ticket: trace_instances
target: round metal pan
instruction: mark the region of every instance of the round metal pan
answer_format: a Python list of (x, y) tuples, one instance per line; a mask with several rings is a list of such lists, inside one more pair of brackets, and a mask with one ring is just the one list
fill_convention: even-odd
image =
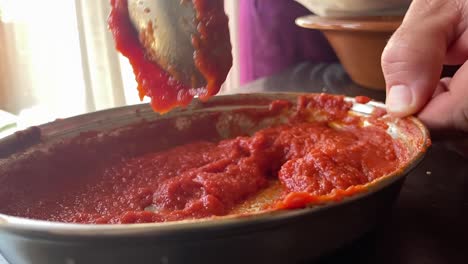
[[(68, 224), (33, 220), (0, 214), (0, 251), (11, 264), (35, 263), (40, 264), (145, 263), (177, 264), (182, 263), (300, 263), (313, 260), (322, 255), (353, 241), (372, 229), (390, 212), (392, 204), (397, 197), (406, 176), (422, 159), (430, 143), (428, 131), (417, 119), (411, 117), (404, 119), (388, 119), (389, 133), (403, 142), (410, 152), (410, 160), (401, 170), (371, 183), (365, 191), (339, 201), (297, 210), (269, 212), (251, 215), (222, 217), (211, 219), (149, 224), (119, 225), (90, 225)], [(271, 102), (279, 99), (288, 100), (295, 104), (299, 93), (276, 93), (271, 94), (249, 94), (216, 97), (206, 103), (195, 101), (186, 109), (179, 109), (162, 116), (154, 113), (147, 104), (116, 108), (57, 121), (24, 131), (0, 141), (0, 161), (18, 153), (52, 143), (57, 140), (75, 136), (84, 131), (98, 131), (109, 133), (118, 128), (126, 127), (144, 120), (150, 124), (165, 122), (165, 126), (188, 126), (197, 126), (197, 117), (218, 113), (217, 133), (222, 137), (236, 136), (225, 124), (240, 122), (245, 132), (251, 133), (266, 126), (284, 122), (285, 116), (266, 117), (265, 122), (249, 122), (249, 113), (256, 114), (267, 109)], [(355, 103), (351, 114), (370, 115), (375, 107), (384, 107), (378, 103), (357, 104), (351, 97), (346, 99)], [(0, 186), (0, 194), (9, 186)], [(0, 185), (5, 182), (0, 172)]]

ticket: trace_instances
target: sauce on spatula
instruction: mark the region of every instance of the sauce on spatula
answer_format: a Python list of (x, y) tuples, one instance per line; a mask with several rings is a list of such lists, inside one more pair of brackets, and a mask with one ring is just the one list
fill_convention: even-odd
[(141, 99), (146, 96), (151, 97), (151, 105), (156, 112), (164, 113), (176, 107), (182, 107), (188, 105), (196, 96), (203, 100), (207, 100), (218, 93), (229, 72), (232, 65), (232, 58), (227, 16), (224, 12), (224, 1), (192, 0), (196, 13), (196, 17), (193, 23), (197, 23), (198, 34), (192, 36), (192, 43), (195, 51), (193, 55), (196, 66), (205, 79), (207, 86), (193, 88), (184, 84), (171, 75), (155, 62), (149, 59), (137, 31), (132, 25), (127, 6), (127, 0), (111, 0), (112, 9), (109, 19), (109, 26), (115, 40), (117, 50), (123, 55), (128, 58), (132, 66), (138, 86), (139, 95)]

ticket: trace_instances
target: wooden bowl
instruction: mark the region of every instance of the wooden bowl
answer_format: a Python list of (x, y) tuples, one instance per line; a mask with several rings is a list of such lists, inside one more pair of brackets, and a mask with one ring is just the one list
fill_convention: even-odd
[(362, 86), (373, 89), (385, 90), (385, 83), (381, 66), (381, 56), (388, 40), (395, 31), (401, 24), (403, 16), (377, 17), (362, 17), (344, 18), (322, 17), (313, 15), (297, 18), (295, 23), (301, 27), (318, 30), (322, 31), (332, 46), (345, 69), (353, 81)]
[(375, 16), (404, 15), (412, 1), (413, 0), (294, 0), (308, 9), (313, 13), (320, 16), (346, 17), (371, 16)]

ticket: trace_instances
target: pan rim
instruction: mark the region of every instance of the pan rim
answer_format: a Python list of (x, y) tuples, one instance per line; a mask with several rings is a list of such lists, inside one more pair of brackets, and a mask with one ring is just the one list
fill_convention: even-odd
[[(342, 200), (327, 202), (323, 204), (301, 209), (268, 211), (243, 215), (232, 215), (201, 219), (159, 223), (135, 224), (113, 224), (97, 225), (64, 223), (30, 219), (0, 214), (0, 231), (4, 231), (18, 234), (22, 233), (39, 237), (43, 236), (88, 238), (103, 237), (155, 236), (162, 237), (188, 232), (204, 232), (210, 230), (217, 230), (221, 228), (224, 230), (240, 228), (267, 223), (273, 224), (290, 220), (305, 215), (313, 214), (352, 202), (369, 196), (389, 186), (395, 182), (403, 178), (422, 161), (430, 145), (430, 138), (429, 131), (421, 121), (414, 117), (405, 118), (418, 129), (422, 136), (422, 143), (418, 147), (418, 151), (400, 170), (370, 182), (365, 191), (346, 197)], [(214, 102), (235, 96), (272, 98), (281, 99), (285, 97), (293, 98), (302, 95), (312, 96), (321, 94), (315, 93), (281, 92), (274, 92), (270, 93), (255, 93), (215, 96)], [(131, 109), (141, 107), (147, 107), (147, 103), (129, 106), (119, 107), (71, 117), (65, 120), (71, 120), (79, 118), (85, 118), (100, 112), (113, 111), (117, 109)], [(195, 99), (188, 109), (200, 108), (203, 102)], [(170, 116), (176, 116), (187, 109), (179, 109), (173, 112)], [(380, 107), (385, 107), (383, 103), (373, 101), (369, 104)], [(345, 97), (345, 99), (355, 102), (353, 97)], [(50, 123), (39, 126), (40, 128), (50, 125)]]

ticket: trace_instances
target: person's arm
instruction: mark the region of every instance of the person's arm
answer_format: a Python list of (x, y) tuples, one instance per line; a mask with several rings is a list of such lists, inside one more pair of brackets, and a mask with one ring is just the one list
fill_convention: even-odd
[(292, 66), (305, 61), (316, 63), (321, 62), (333, 62), (338, 61), (333, 50), (321, 32), (314, 30), (306, 29), (298, 27), (295, 23), (295, 18), (309, 14), (311, 12), (295, 1), (289, 0), (239, 0), (239, 41), (240, 57), (239, 59), (241, 84), (245, 84), (254, 80), (272, 75), (280, 72)]
[[(468, 132), (468, 66), (465, 62), (468, 58), (468, 0), (414, 0), (401, 26), (390, 40), (382, 56), (382, 65), (387, 85), (387, 105), (389, 113), (398, 116), (404, 116), (416, 114), (432, 129), (454, 129)], [(444, 64), (453, 65), (464, 64), (452, 78), (439, 79)]]

